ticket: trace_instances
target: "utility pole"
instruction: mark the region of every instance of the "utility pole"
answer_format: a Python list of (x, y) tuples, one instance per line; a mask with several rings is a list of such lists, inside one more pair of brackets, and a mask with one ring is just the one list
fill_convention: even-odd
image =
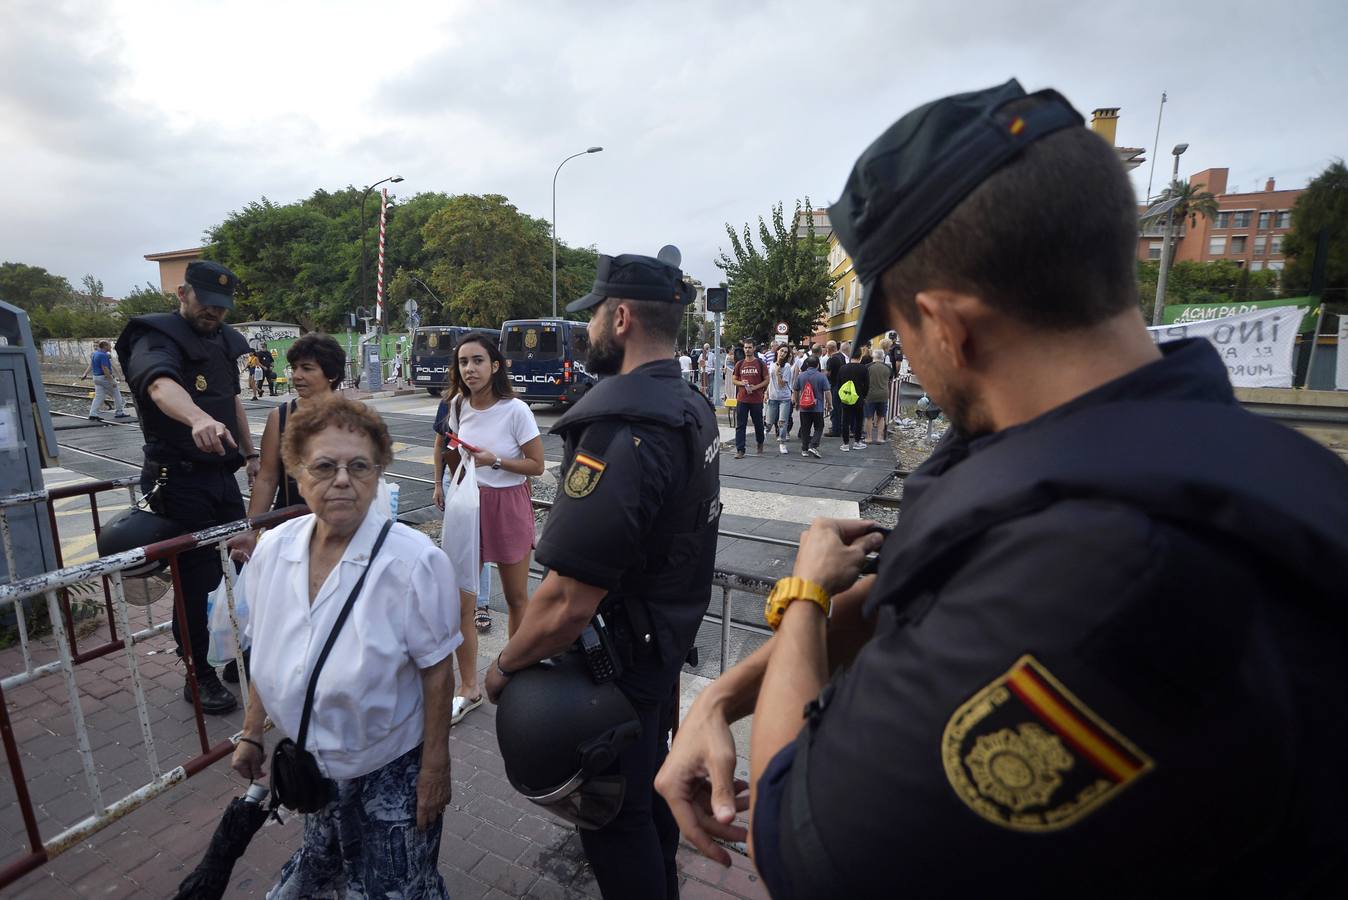
[(1149, 174), (1146, 205), (1150, 205), (1151, 199), (1152, 177), (1153, 179), (1156, 155), (1159, 151), (1159, 134), (1163, 114), (1164, 106), (1167, 100), (1167, 94), (1163, 91), (1158, 112), (1158, 117), (1155, 137), (1153, 147), (1153, 152)]
[[(1152, 325), (1157, 327), (1161, 322), (1170, 260), (1174, 215), (1174, 205), (1167, 212), (1162, 252), (1159, 268)], [(1175, 146), (1173, 150), (1174, 164), (1171, 183), (1172, 187), (1178, 180), (1178, 169), (1180, 157), (1188, 148), (1187, 142)]]

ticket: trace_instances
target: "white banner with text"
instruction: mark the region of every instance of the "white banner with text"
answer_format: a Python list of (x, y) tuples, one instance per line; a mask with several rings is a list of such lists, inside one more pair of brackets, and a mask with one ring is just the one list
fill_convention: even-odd
[(1289, 388), (1293, 386), (1297, 331), (1306, 309), (1295, 305), (1263, 309), (1211, 320), (1158, 326), (1147, 329), (1157, 344), (1186, 338), (1203, 337), (1212, 343), (1226, 364), (1233, 387), (1274, 387)]

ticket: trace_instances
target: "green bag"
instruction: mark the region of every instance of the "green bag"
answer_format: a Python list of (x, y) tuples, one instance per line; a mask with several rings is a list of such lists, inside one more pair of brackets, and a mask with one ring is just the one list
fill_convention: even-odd
[(839, 388), (838, 395), (841, 401), (845, 404), (850, 406), (856, 404), (859, 399), (859, 394), (853, 381), (849, 380)]

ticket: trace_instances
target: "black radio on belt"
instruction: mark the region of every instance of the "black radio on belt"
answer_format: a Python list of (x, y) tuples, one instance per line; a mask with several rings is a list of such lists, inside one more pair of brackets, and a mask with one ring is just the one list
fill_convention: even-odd
[(614, 680), (622, 674), (622, 665), (612, 635), (601, 614), (596, 614), (577, 640), (577, 645), (586, 661), (593, 679), (597, 684)]

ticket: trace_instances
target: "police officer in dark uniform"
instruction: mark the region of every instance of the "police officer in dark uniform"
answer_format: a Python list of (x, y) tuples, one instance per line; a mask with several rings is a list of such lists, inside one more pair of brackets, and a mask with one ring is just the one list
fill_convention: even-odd
[[(201, 261), (187, 265), (184, 284), (178, 286), (179, 311), (131, 318), (116, 343), (116, 351), (136, 400), (145, 441), (141, 488), (149, 499), (152, 510), (176, 522), (184, 533), (241, 519), (245, 512), (235, 473), (246, 464), (250, 483), (259, 466), (241, 399), (237, 359), (249, 349), (243, 336), (223, 322), (233, 306), (238, 277), (217, 263)], [(181, 555), (180, 566), (192, 664), (204, 713), (227, 714), (238, 705), (234, 696), (222, 685), (207, 659), (208, 637), (205, 599), (223, 576), (217, 550), (212, 546)], [(180, 655), (185, 653), (177, 615), (172, 621)], [(192, 702), (190, 675), (183, 697)]]
[(671, 353), (684, 307), (694, 298), (679, 269), (649, 256), (600, 256), (594, 291), (568, 306), (568, 312), (591, 309), (587, 371), (604, 376), (552, 429), (566, 441), (560, 489), (537, 549), (537, 560), (551, 571), (530, 599), (529, 614), (489, 670), (485, 688), (494, 702), (515, 672), (568, 649), (598, 612), (611, 629), (620, 674), (615, 682), (636, 710), (642, 736), (623, 750), (613, 770), (625, 778), (626, 794), (617, 817), (600, 828), (581, 831), (582, 843), (605, 898), (662, 898), (678, 896), (675, 856), (678, 832), (668, 807), (653, 789), (654, 775), (665, 755), (675, 712), (674, 692), (710, 598), (719, 516), (719, 433), (711, 406), (683, 377)]
[(1348, 839), (1342, 749), (1348, 745), (1348, 630), (1343, 573), (1348, 571), (1348, 471), (1336, 456), (1303, 436), (1239, 407), (1223, 360), (1205, 339), (1154, 344), (1139, 313), (1135, 280), (1136, 200), (1115, 153), (1054, 90), (1028, 95), (1014, 82), (936, 101), (903, 117), (862, 154), (829, 217), (865, 286), (858, 334), (896, 329), (920, 382), (949, 414), (953, 425), (927, 462), (906, 481), (902, 516), (881, 550), (876, 576), (857, 579), (865, 557), (881, 540), (869, 523), (819, 520), (803, 535), (792, 576), (775, 586), (764, 613), (776, 635), (697, 697), (657, 781), (686, 834), (710, 856), (726, 861), (712, 837), (735, 837), (729, 722), (752, 711), (752, 849), (772, 897), (1348, 897)]

